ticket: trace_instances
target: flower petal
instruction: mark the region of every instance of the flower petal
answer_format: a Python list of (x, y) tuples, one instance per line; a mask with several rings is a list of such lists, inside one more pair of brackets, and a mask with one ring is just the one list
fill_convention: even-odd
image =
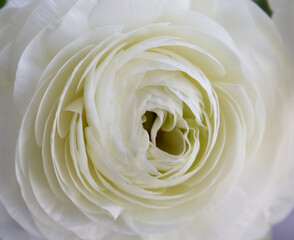
[(151, 23), (164, 13), (171, 11), (182, 9), (188, 9), (191, 0), (163, 0), (159, 1), (153, 0), (103, 0), (98, 2), (98, 5), (94, 8), (92, 13), (89, 19), (90, 25), (92, 28), (100, 26), (114, 25), (121, 24), (125, 26), (125, 31), (129, 30), (146, 25)]

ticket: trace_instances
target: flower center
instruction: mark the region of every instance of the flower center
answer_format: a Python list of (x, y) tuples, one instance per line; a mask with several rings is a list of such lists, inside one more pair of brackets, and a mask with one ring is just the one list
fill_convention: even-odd
[(154, 112), (150, 111), (146, 111), (142, 118), (143, 122), (142, 125), (143, 123), (143, 128), (147, 131), (149, 136), (149, 140), (151, 140), (151, 130), (155, 120), (157, 116), (158, 115)]
[[(168, 125), (171, 120), (171, 118), (166, 117), (165, 121), (159, 128), (154, 125), (156, 125), (156, 121), (158, 117), (156, 113), (152, 111), (146, 111), (142, 118), (142, 123), (143, 127), (148, 133), (149, 137), (149, 141), (154, 143), (159, 149), (172, 155), (179, 155), (184, 152), (185, 146), (184, 148), (185, 141), (183, 137), (183, 134), (181, 130), (177, 128), (175, 128), (168, 130), (163, 130), (164, 126)], [(151, 136), (155, 134), (155, 137)], [(155, 126), (154, 128), (153, 130), (153, 126)]]

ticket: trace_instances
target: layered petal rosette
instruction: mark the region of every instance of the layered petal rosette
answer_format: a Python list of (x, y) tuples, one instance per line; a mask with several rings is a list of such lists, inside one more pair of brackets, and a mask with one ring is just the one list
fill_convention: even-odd
[[(279, 36), (272, 22), (254, 3), (245, 0), (189, 1), (124, 0), (94, 1), (10, 1), (0, 14), (6, 20), (1, 29), (1, 132), (5, 137), (1, 137), (1, 202), (9, 215), (36, 239), (161, 239), (255, 239), (263, 237), (271, 225), (285, 216), (293, 205), (293, 194), (288, 191), (293, 177), (290, 173), (293, 169), (293, 108), (290, 104), (293, 99), (293, 76)], [(12, 236), (12, 231), (3, 231), (3, 236)]]

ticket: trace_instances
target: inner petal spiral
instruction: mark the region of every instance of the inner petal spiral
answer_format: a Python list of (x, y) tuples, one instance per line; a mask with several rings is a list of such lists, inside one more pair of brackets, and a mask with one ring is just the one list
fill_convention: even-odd
[[(173, 128), (168, 130), (163, 129), (164, 125), (168, 125), (172, 124), (170, 119), (167, 116), (164, 123), (156, 132), (155, 140), (154, 144), (160, 149), (172, 155), (178, 155), (184, 152), (185, 148), (185, 140), (183, 134), (181, 130), (177, 128)], [(152, 130), (153, 126), (156, 121), (158, 116), (155, 112), (151, 111), (146, 111), (142, 118), (143, 122), (143, 128), (147, 131), (149, 136), (149, 140), (152, 141), (152, 136), (151, 138)]]

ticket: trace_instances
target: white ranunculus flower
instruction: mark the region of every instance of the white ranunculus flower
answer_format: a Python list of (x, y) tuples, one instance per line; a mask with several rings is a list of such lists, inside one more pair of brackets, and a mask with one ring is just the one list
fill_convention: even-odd
[(270, 18), (250, 0), (117, 0), (10, 0), (0, 12), (0, 103), (1, 110), (0, 221), (0, 239), (4, 239), (127, 240), (196, 240), (255, 239), (262, 238), (273, 224), (285, 217), (293, 207), (294, 193), (290, 190), (294, 181), (293, 142), (293, 72), (281, 38)]

